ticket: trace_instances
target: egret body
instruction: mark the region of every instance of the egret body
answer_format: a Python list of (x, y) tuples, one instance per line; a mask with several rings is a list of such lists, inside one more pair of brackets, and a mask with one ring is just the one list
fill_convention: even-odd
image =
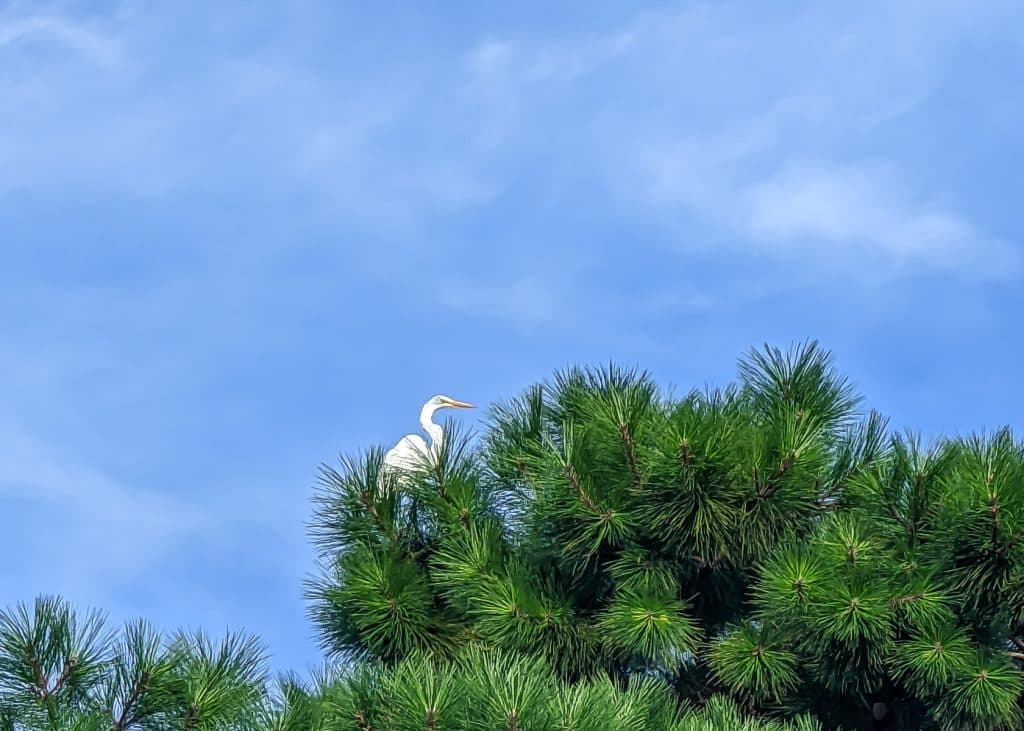
[(434, 412), (444, 408), (474, 408), (471, 404), (456, 400), (444, 395), (437, 395), (427, 401), (423, 406), (420, 413), (420, 424), (431, 440), (429, 445), (422, 437), (416, 434), (407, 435), (385, 454), (384, 465), (387, 470), (407, 471), (417, 469), (423, 465), (425, 460), (432, 462), (436, 460), (444, 442), (444, 429), (433, 421)]

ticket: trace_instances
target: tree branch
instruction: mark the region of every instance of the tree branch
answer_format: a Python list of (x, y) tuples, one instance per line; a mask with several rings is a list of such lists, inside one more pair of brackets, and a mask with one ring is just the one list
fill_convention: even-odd
[(35, 652), (35, 647), (30, 641), (26, 647), (27, 653), (27, 661), (36, 678), (37, 690), (39, 697), (44, 699), (47, 694), (48, 682), (48, 677), (43, 671)]
[(620, 422), (619, 427), (619, 433), (626, 455), (629, 468), (633, 478), (634, 485), (638, 488), (642, 486), (637, 457), (636, 456), (635, 445), (627, 425), (624, 423)]
[(394, 537), (393, 533), (380, 516), (368, 492), (360, 492), (359, 500), (375, 523), (389, 541), (394, 542)]
[(578, 495), (587, 508), (593, 512), (598, 512), (597, 506), (584, 490), (578, 476), (572, 466), (567, 463), (563, 463), (562, 468), (564, 475), (575, 489)]
[(56, 680), (53, 687), (45, 693), (47, 697), (56, 694), (67, 681), (77, 665), (78, 659), (76, 655), (71, 655), (66, 662), (64, 667), (61, 673)]
[(441, 462), (441, 458), (439, 454), (438, 457), (433, 460), (433, 469), (437, 483), (438, 493), (443, 499), (447, 500), (447, 493), (444, 475), (444, 471)]
[(148, 673), (143, 671), (133, 685), (132, 691), (121, 708), (121, 712), (118, 717), (114, 720), (114, 727), (115, 731), (122, 731), (125, 727), (134, 723), (139, 720), (130, 713), (140, 698), (148, 682)]
[(199, 709), (194, 703), (189, 706), (186, 717), (183, 723), (182, 731), (190, 731), (197, 726), (199, 718)]
[(36, 655), (34, 645), (30, 642), (27, 648), (27, 657), (28, 663), (35, 676), (36, 684), (36, 691), (40, 704), (44, 706), (51, 731), (59, 731), (55, 709), (50, 696), (48, 675), (44, 671)]
[(684, 437), (680, 439), (679, 448), (679, 452), (680, 466), (684, 472), (688, 472), (691, 465), (691, 455), (689, 442), (687, 438)]
[(914, 535), (916, 532), (913, 527), (905, 518), (901, 516), (895, 508), (890, 502), (886, 501), (885, 506), (888, 512), (907, 533)]
[(922, 593), (917, 593), (894, 598), (890, 601), (893, 606), (900, 606), (918, 601), (919, 601), (925, 597)]
[[(790, 450), (768, 480), (763, 485), (759, 484), (757, 491), (757, 497), (764, 499), (771, 497), (777, 490), (782, 480), (793, 466), (797, 456), (795, 451)], [(754, 479), (756, 485), (759, 482), (758, 473), (755, 471)]]
[(991, 517), (992, 522), (991, 529), (990, 541), (993, 546), (997, 545), (998, 533), (998, 519), (999, 507), (995, 495), (990, 495), (988, 503), (988, 512)]

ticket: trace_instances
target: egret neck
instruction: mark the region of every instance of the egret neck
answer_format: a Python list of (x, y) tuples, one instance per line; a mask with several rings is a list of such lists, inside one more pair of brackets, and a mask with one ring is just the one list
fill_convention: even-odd
[(429, 446), (430, 455), (436, 459), (442, 449), (444, 438), (444, 432), (441, 426), (433, 422), (432, 418), (434, 413), (445, 405), (428, 402), (423, 406), (420, 416), (420, 423), (422, 427), (432, 440)]

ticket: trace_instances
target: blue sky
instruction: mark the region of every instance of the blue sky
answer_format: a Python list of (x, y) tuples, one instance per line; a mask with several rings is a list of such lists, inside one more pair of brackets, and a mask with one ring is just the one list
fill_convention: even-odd
[(144, 614), (164, 626), (243, 627), (264, 636), (278, 667), (315, 665), (320, 657), (305, 619), (301, 580), (315, 568), (304, 528), (317, 464), (414, 432), (421, 402), (437, 391), (487, 405), (570, 363), (637, 363), (679, 389), (730, 380), (738, 356), (758, 343), (820, 339), (875, 407), (928, 435), (1022, 424), (1024, 221), (1020, 215), (1024, 145), (1024, 15), (1017, 2), (710, 3), (493, 3), (45, 2), (0, 2), (0, 505), (3, 518), (0, 606), (48, 592), (107, 609), (115, 620)]

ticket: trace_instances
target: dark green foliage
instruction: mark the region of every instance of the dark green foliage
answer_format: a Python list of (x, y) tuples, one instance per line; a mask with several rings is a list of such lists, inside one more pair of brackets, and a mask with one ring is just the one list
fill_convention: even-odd
[(643, 372), (617, 368), (569, 369), (492, 410), (486, 434), (474, 450), (461, 437), (449, 441), (437, 466), (397, 478), (382, 495), (376, 491), (379, 451), (325, 476), (315, 525), (329, 570), (313, 588), (314, 614), (329, 654), (377, 660), (390, 668), (410, 657), (457, 658), (468, 646), (533, 658), (571, 688), (598, 676), (620, 691), (645, 678), (673, 688), (672, 704), (702, 706), (711, 698), (731, 697), (744, 714), (780, 719), (810, 711), (829, 727), (872, 728), (874, 715), (889, 728), (1016, 728), (1020, 718), (1020, 661), (1024, 646), (1024, 449), (1007, 431), (922, 445), (916, 437), (891, 434), (880, 414), (859, 412), (860, 396), (831, 366), (829, 354), (811, 343), (786, 352), (771, 348), (753, 351), (741, 361), (737, 383), (670, 398)]
[(7, 727), (27, 731), (163, 731), (167, 730), (200, 731), (250, 727), (264, 696), (262, 650), (252, 638), (230, 634), (218, 643), (201, 634), (179, 634), (165, 639), (143, 622), (128, 623), (119, 634), (108, 631), (101, 616), (92, 612), (80, 619), (67, 603), (55, 597), (41, 597), (31, 606), (21, 605), (0, 614), (0, 706), (11, 720)]
[(95, 614), (79, 620), (60, 600), (48, 599), (0, 615), (0, 729), (244, 729), (285, 731), (494, 730), (809, 731), (813, 729), (1016, 729), (1024, 722), (1024, 447), (1008, 430), (924, 443), (916, 435), (892, 433), (881, 414), (860, 411), (860, 397), (813, 342), (791, 350), (757, 349), (741, 360), (735, 384), (669, 397), (646, 373), (614, 367), (567, 370), (492, 409), (484, 438), (473, 441), (448, 424), (441, 456), (408, 473), (385, 472), (380, 448), (322, 470), (311, 531), (323, 570), (308, 586), (312, 618), (328, 656), (343, 668), (307, 683), (290, 676), (267, 683), (256, 643), (236, 635), (214, 644), (200, 634), (163, 638), (140, 622), (112, 637)]
[(754, 731), (820, 731), (820, 726), (803, 716), (790, 723), (774, 723), (747, 718), (733, 701), (720, 697), (701, 707), (681, 706), (669, 685), (655, 678), (637, 678), (620, 688), (606, 676), (587, 677), (572, 684), (563, 683), (540, 658), (489, 650), (474, 643), (446, 662), (417, 653), (389, 667), (373, 663), (359, 666), (350, 676), (344, 676), (320, 690), (322, 724), (312, 729), (358, 731), (367, 729), (455, 731), (555, 731), (699, 731), (724, 729)]

